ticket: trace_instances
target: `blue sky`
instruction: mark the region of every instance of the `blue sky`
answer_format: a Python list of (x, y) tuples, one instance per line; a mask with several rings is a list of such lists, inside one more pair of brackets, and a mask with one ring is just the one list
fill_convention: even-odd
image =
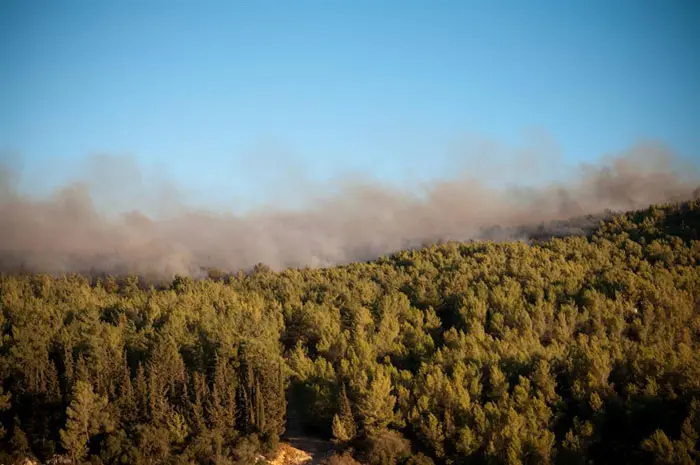
[(145, 166), (165, 167), (176, 182), (205, 192), (210, 189), (250, 201), (261, 188), (271, 187), (292, 167), (312, 181), (350, 170), (366, 172), (382, 180), (399, 183), (409, 175), (424, 179), (452, 175), (456, 161), (477, 137), (515, 148), (527, 145), (527, 134), (545, 134), (554, 140), (567, 164), (622, 150), (641, 139), (659, 139), (686, 157), (697, 157), (700, 144), (700, 2), (675, 0), (611, 1), (300, 0), (240, 2), (232, 1), (131, 0), (67, 1), (6, 0), (0, 3), (0, 152), (18, 154), (35, 190), (62, 182), (89, 153), (129, 155)]

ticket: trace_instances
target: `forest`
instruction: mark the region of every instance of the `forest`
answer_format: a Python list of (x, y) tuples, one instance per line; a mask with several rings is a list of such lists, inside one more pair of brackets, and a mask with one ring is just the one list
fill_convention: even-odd
[(0, 275), (0, 464), (20, 464), (30, 456), (45, 463), (133, 464), (252, 464), (275, 452), (293, 417), (309, 435), (333, 440), (335, 452), (328, 464), (413, 465), (504, 464), (700, 464), (700, 200), (660, 205), (603, 219), (588, 234), (514, 242), (453, 242), (399, 252), (373, 261), (326, 268), (274, 271), (262, 264), (251, 270), (228, 273), (210, 270), (208, 280), (177, 277), (166, 283), (149, 281), (137, 276), (103, 277), (9, 273)]

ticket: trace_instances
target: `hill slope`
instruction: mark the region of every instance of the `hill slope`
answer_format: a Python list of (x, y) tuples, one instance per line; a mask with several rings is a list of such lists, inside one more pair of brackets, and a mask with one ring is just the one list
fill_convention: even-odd
[(264, 267), (219, 280), (176, 279), (168, 287), (156, 288), (133, 279), (92, 281), (81, 276), (5, 275), (0, 278), (2, 342), (0, 346), (2, 462), (34, 454), (44, 460), (56, 454), (101, 463), (252, 463), (260, 452), (272, 454), (285, 427), (288, 406), (301, 420), (305, 433), (335, 439), (339, 449), (349, 448), (362, 463), (606, 463), (693, 463), (699, 459), (700, 415), (700, 200), (619, 215), (601, 224), (592, 234), (534, 243), (450, 243), (341, 267), (274, 273)]

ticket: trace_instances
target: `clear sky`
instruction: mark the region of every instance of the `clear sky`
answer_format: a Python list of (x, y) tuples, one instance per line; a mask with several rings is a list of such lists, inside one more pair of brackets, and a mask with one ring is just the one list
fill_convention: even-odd
[(697, 157), (700, 144), (700, 1), (439, 0), (331, 0), (225, 1), (139, 0), (61, 1), (5, 0), (0, 3), (0, 151), (21, 155), (26, 170), (52, 166), (31, 182), (49, 186), (70, 174), (73, 162), (93, 153), (130, 155), (144, 165), (165, 166), (177, 182), (203, 189), (210, 184), (218, 190), (245, 197), (259, 185), (272, 185), (276, 176), (292, 165), (314, 180), (347, 170), (358, 170), (398, 183), (406, 173), (425, 178), (448, 175), (455, 157), (477, 136), (517, 148), (528, 144), (523, 134), (545, 133), (557, 143), (567, 163), (588, 160), (623, 149), (641, 139), (660, 139), (684, 156)]

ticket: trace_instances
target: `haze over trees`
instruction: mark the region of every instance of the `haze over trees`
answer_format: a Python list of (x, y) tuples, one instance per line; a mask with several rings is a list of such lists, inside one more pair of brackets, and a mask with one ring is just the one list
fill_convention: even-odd
[(246, 274), (213, 273), (203, 281), (180, 276), (162, 287), (135, 276), (97, 279), (78, 275), (5, 274), (0, 277), (0, 408), (2, 464), (33, 455), (44, 461), (60, 453), (79, 463), (128, 464), (185, 463), (210, 464), (251, 464), (259, 454), (272, 453), (285, 431), (288, 413), (305, 420), (307, 431), (333, 440), (338, 453), (329, 463), (427, 464), (693, 464), (700, 460), (700, 199), (687, 202), (653, 206), (605, 220), (589, 235), (523, 243), (451, 242), (383, 257), (374, 261), (321, 269), (290, 269), (276, 273), (262, 264)]
[[(661, 144), (638, 144), (614, 158), (572, 168), (568, 175), (551, 182), (527, 186), (527, 174), (515, 181), (515, 186), (506, 183), (498, 171), (521, 168), (532, 171), (536, 156), (501, 160), (495, 166), (481, 172), (477, 166), (450, 179), (438, 178), (426, 185), (409, 182), (401, 187), (363, 177), (327, 186), (303, 185), (299, 179), (279, 187), (291, 193), (300, 191), (309, 193), (294, 209), (277, 202), (244, 213), (207, 207), (195, 208), (180, 198), (176, 182), (164, 193), (154, 187), (161, 183), (141, 175), (137, 161), (104, 155), (87, 158), (88, 175), (79, 182), (62, 185), (50, 196), (24, 191), (0, 166), (0, 271), (24, 270), (39, 273), (130, 274), (171, 279), (174, 274), (202, 277), (201, 267), (233, 271), (264, 263), (275, 271), (290, 267), (324, 267), (374, 259), (387, 254), (447, 241), (488, 240), (520, 240), (536, 233), (520, 226), (592, 215), (643, 208), (651, 204), (685, 200), (700, 195), (698, 172), (679, 156)], [(565, 223), (546, 233), (570, 234)], [(474, 155), (485, 159), (491, 155), (488, 151)]]

